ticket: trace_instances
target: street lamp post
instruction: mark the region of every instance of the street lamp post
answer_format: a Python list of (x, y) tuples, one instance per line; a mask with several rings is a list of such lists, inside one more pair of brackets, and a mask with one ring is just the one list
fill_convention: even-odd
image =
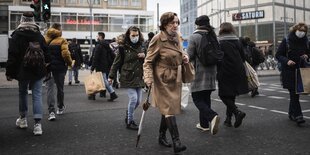
[(93, 20), (92, 9), (93, 5), (92, 2), (94, 0), (87, 0), (88, 4), (89, 2), (90, 16), (90, 53), (93, 54), (92, 52), (93, 50), (92, 51), (93, 46), (91, 45), (93, 45), (92, 40), (93, 36), (92, 38), (93, 28)]

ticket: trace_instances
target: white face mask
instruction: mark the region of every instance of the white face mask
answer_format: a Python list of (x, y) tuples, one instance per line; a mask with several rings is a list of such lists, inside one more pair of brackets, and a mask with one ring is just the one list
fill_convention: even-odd
[(301, 31), (298, 31), (298, 29), (295, 33), (295, 35), (299, 38), (303, 38), (305, 36), (305, 32)]
[(130, 37), (131, 42), (135, 44), (136, 43), (139, 41), (139, 36), (135, 36), (137, 37)]

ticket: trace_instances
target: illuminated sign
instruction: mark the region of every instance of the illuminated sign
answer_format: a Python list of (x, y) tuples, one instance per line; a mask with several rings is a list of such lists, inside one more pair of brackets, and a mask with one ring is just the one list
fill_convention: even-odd
[(258, 11), (244, 12), (236, 13), (232, 14), (232, 20), (235, 21), (244, 20), (248, 20), (255, 19), (264, 18), (264, 10), (260, 10)]
[[(79, 20), (78, 23), (77, 22), (76, 20), (71, 19), (67, 19), (66, 22), (66, 24), (83, 24), (81, 25), (85, 24), (83, 25), (87, 25), (91, 24), (91, 21), (89, 20)], [(94, 25), (98, 25), (101, 23), (99, 21), (93, 20), (92, 24)]]

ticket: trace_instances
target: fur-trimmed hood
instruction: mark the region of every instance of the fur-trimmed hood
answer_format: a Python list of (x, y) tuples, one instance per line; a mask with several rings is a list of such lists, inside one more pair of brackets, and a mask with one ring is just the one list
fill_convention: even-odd
[(54, 28), (49, 28), (47, 32), (45, 38), (47, 43), (48, 42), (49, 42), (53, 39), (58, 38), (56, 37), (61, 37), (62, 36), (62, 32), (61, 31)]

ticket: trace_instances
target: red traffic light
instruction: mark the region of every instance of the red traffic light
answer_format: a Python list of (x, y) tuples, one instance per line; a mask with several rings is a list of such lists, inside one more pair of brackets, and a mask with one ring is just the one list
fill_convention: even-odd
[(40, 2), (39, 0), (33, 0), (33, 3), (36, 4)]

